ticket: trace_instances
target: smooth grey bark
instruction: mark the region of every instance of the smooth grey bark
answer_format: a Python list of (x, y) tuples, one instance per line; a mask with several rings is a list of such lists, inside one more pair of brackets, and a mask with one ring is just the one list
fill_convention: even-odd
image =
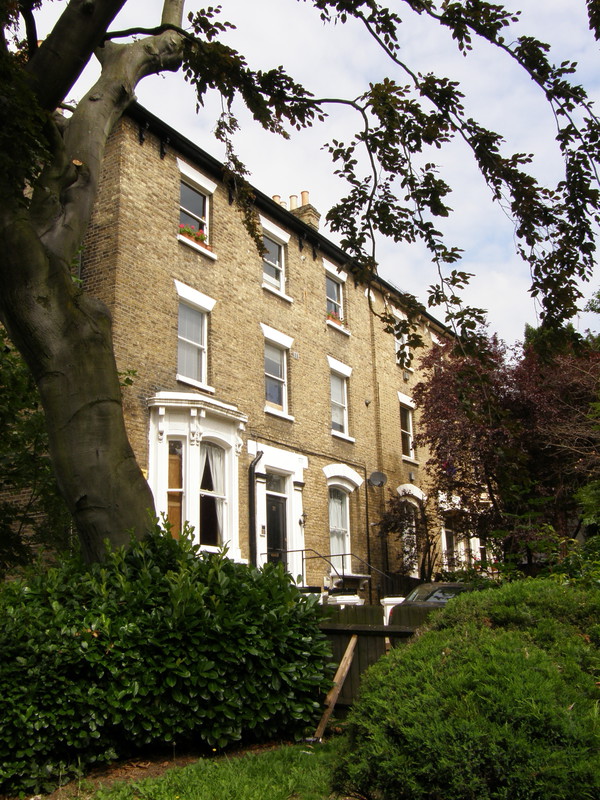
[[(96, 51), (103, 69), (99, 80), (68, 119), (56, 115), (47, 122), (51, 156), (34, 188), (29, 207), (3, 191), (0, 200), (0, 318), (27, 362), (38, 385), (47, 420), (51, 457), (59, 487), (73, 516), (81, 541), (85, 559), (91, 561), (103, 559), (105, 538), (114, 546), (126, 543), (131, 533), (140, 538), (146, 533), (154, 506), (150, 489), (137, 464), (124, 425), (120, 385), (113, 352), (110, 314), (103, 304), (83, 292), (72, 279), (70, 266), (77, 254), (91, 215), (107, 138), (134, 95), (136, 85), (144, 76), (166, 70), (177, 70), (181, 64), (182, 38), (177, 32), (170, 31), (127, 44), (107, 43)], [(28, 65), (41, 106), (52, 110), (69, 91), (93, 45), (101, 41), (112, 18), (125, 3), (106, 0), (71, 0), (56, 27)], [(181, 25), (182, 0), (165, 0), (163, 14), (170, 24)]]

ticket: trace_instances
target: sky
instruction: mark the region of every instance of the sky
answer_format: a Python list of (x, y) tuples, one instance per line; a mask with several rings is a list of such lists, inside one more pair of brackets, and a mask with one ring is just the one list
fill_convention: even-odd
[[(357, 21), (324, 26), (310, 0), (221, 0), (221, 18), (237, 25), (225, 41), (243, 53), (252, 69), (267, 69), (281, 65), (317, 97), (343, 97), (351, 100), (363, 93), (370, 83), (389, 75), (404, 83), (404, 78)], [(401, 56), (413, 70), (444, 75), (460, 82), (468, 113), (506, 139), (506, 152), (534, 153), (533, 172), (544, 183), (560, 180), (561, 164), (554, 138), (554, 119), (540, 91), (507, 57), (481, 42), (467, 58), (459, 54), (448, 33), (432, 22), (417, 16), (399, 0), (387, 3), (404, 20), (400, 30)], [(454, 189), (449, 201), (454, 213), (441, 226), (449, 244), (464, 249), (460, 268), (474, 274), (464, 301), (488, 311), (489, 329), (510, 344), (522, 338), (525, 324), (539, 324), (538, 309), (528, 293), (529, 269), (516, 254), (513, 223), (491, 197), (466, 148), (457, 143), (445, 151), (436, 151), (427, 157), (440, 165), (440, 174)], [(322, 145), (335, 139), (347, 141), (360, 123), (349, 109), (332, 111), (326, 122), (306, 131), (294, 132), (287, 141), (265, 132), (240, 107), (236, 110), (243, 127), (234, 140), (237, 152), (251, 172), (250, 181), (262, 192), (284, 198), (308, 189), (311, 203), (323, 214), (345, 194), (345, 184), (333, 174), (333, 166)], [(568, 59), (579, 63), (577, 80), (585, 86), (592, 99), (600, 100), (599, 47), (588, 30), (584, 0), (505, 0), (507, 9), (523, 11), (514, 35), (531, 34), (551, 45), (555, 63)], [(221, 107), (219, 97), (213, 95), (196, 115), (194, 93), (180, 75), (169, 74), (145, 79), (137, 88), (137, 101), (217, 158), (224, 155), (212, 132)], [(383, 241), (378, 244), (379, 271), (384, 279), (426, 302), (428, 287), (438, 279), (429, 255), (421, 245), (400, 245)], [(129, 0), (111, 29), (159, 25), (162, 0)], [(55, 1), (44, 9), (38, 23), (40, 39), (49, 28), (65, 3)], [(596, 315), (582, 314), (573, 322), (580, 330), (600, 328)], [(94, 66), (73, 90), (73, 100), (84, 94), (93, 78)], [(587, 298), (599, 287), (598, 275), (581, 289)], [(202, 5), (195, 0), (186, 0), (186, 13)], [(444, 317), (438, 308), (433, 316)], [(330, 235), (323, 224), (320, 232)]]

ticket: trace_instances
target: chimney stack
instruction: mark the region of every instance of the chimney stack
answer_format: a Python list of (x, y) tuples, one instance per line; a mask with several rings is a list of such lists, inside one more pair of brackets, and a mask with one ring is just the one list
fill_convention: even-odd
[[(316, 230), (319, 228), (320, 214), (315, 207), (310, 204), (308, 191), (305, 190), (300, 193), (301, 201), (301, 205), (298, 207), (298, 195), (290, 195), (289, 200), (289, 210), (297, 217), (305, 223)], [(282, 201), (280, 195), (277, 194), (272, 196), (273, 201), (284, 208), (287, 208), (286, 201)]]
[(309, 192), (305, 190), (301, 192), (301, 203), (300, 207), (292, 207), (292, 197), (297, 201), (297, 196), (295, 196), (290, 197), (290, 209), (292, 213), (305, 223), (316, 230), (319, 228), (320, 214), (315, 207), (310, 204), (309, 199)]

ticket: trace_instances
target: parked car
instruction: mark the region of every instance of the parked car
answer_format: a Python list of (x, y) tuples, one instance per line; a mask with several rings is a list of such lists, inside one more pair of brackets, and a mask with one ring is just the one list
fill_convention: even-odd
[(390, 612), (389, 625), (398, 625), (414, 629), (422, 625), (433, 609), (445, 607), (446, 603), (460, 593), (471, 590), (470, 586), (459, 583), (448, 583), (441, 582), (422, 584), (413, 589), (406, 597), (402, 603), (393, 607)]

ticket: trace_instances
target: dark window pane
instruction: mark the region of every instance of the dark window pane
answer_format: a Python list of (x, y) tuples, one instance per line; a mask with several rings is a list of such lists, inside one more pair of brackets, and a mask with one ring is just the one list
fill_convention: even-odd
[(265, 384), (265, 389), (266, 401), (273, 404), (283, 407), (283, 383), (267, 376), (266, 375)]
[(200, 500), (200, 542), (202, 545), (215, 546), (219, 546), (219, 525), (217, 509), (217, 502), (221, 502), (216, 498), (211, 496), (201, 495)]
[(197, 218), (205, 219), (206, 199), (204, 195), (184, 183), (180, 183), (180, 204), (182, 208), (189, 212)]
[(278, 266), (281, 266), (281, 246), (264, 235), (263, 240), (263, 245), (266, 251), (263, 257), (265, 261), (267, 261)]

